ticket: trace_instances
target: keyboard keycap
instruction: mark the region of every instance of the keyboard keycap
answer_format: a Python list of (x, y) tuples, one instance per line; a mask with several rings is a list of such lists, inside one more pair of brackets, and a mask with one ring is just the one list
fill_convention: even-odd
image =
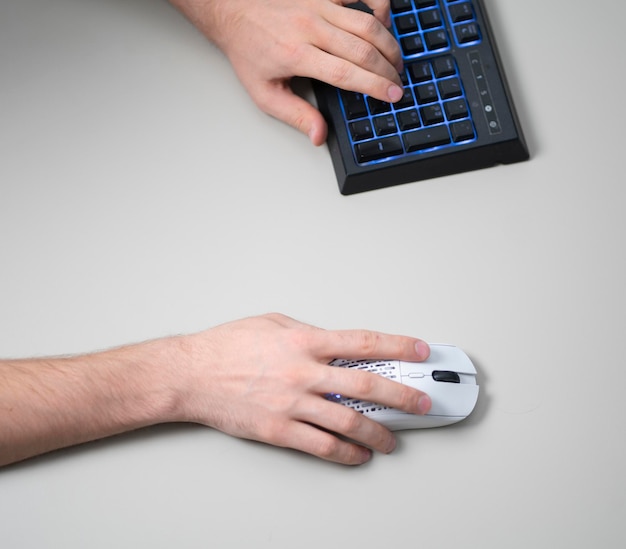
[(454, 142), (457, 143), (462, 141), (466, 141), (474, 139), (475, 135), (472, 123), (468, 120), (456, 122), (450, 125), (450, 131)]
[(450, 136), (447, 128), (444, 124), (440, 126), (435, 126), (431, 128), (408, 132), (403, 135), (405, 146), (408, 152), (432, 148), (450, 143)]
[(405, 131), (418, 128), (422, 125), (420, 119), (417, 109), (411, 109), (407, 111), (402, 111), (397, 114), (397, 120), (401, 130)]
[(471, 42), (478, 41), (480, 37), (479, 26), (475, 23), (466, 23), (468, 24), (463, 24), (456, 27), (456, 31), (457, 39), (460, 44), (463, 44)]
[(360, 120), (350, 123), (350, 132), (354, 141), (359, 141), (373, 137), (373, 131), (371, 123), (369, 119), (363, 119), (365, 120)]
[(407, 34), (413, 32), (417, 32), (419, 29), (416, 17), (412, 14), (408, 14), (397, 17), (395, 21), (399, 34)]
[(434, 83), (430, 82), (432, 83), (423, 84), (415, 87), (415, 92), (417, 100), (419, 104), (424, 104), (436, 101), (438, 100), (437, 88)]
[(426, 61), (427, 62), (414, 63), (410, 65), (408, 69), (411, 79), (413, 83), (420, 83), (426, 81), (431, 80), (432, 76), (430, 63)]
[(433, 66), (436, 78), (441, 78), (454, 75), (456, 72), (455, 62), (451, 56), (445, 56), (443, 57), (439, 57), (433, 62)]
[(429, 32), (424, 35), (425, 40), (428, 50), (437, 50), (445, 48), (449, 45), (447, 34), (444, 30), (438, 30)]
[(441, 12), (437, 9), (433, 9), (419, 12), (419, 19), (422, 29), (430, 29), (440, 27), (442, 24)]
[(391, 134), (397, 132), (397, 128), (394, 116), (392, 115), (383, 116), (377, 117), (373, 119), (376, 132), (377, 135), (380, 136)]
[(391, 6), (391, 11), (394, 13), (400, 13), (406, 11), (412, 10), (411, 0), (391, 0), (390, 4)]
[(438, 83), (440, 95), (441, 95), (442, 99), (450, 99), (462, 95), (461, 81), (457, 78), (449, 78), (442, 80)]
[(368, 97), (367, 101), (370, 111), (370, 113), (374, 115), (389, 112), (391, 111), (391, 107), (390, 103), (379, 100), (372, 97)]
[(377, 160), (388, 157), (395, 156), (402, 154), (403, 152), (402, 143), (399, 136), (393, 136), (385, 138), (379, 139), (355, 145), (355, 150), (358, 161), (362, 163)]
[(425, 50), (424, 44), (420, 34), (414, 34), (416, 35), (411, 35), (401, 38), (400, 42), (403, 53), (407, 56), (415, 55), (424, 52)]
[(342, 92), (341, 96), (347, 119), (350, 120), (363, 117), (368, 115), (364, 97), (361, 93), (347, 92)]
[(468, 116), (468, 110), (467, 105), (465, 99), (461, 98), (459, 99), (451, 100), (444, 103), (444, 109), (448, 120), (455, 120), (460, 118), (464, 118)]
[(400, 101), (394, 104), (395, 109), (402, 109), (410, 107), (415, 104), (415, 100), (412, 92), (410, 87), (404, 88), (404, 94)]
[(449, 6), (449, 12), (453, 23), (458, 23), (470, 20), (474, 18), (472, 6), (470, 2), (459, 2), (461, 3), (456, 3)]
[(438, 124), (444, 121), (444, 115), (440, 104), (436, 103), (436, 104), (431, 105), (421, 108), (420, 111), (422, 119), (425, 125), (431, 125)]

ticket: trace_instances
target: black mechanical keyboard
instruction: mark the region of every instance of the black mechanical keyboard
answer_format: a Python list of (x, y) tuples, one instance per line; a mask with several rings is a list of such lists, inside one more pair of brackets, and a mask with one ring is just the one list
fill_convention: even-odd
[[(526, 160), (529, 156), (505, 77), (492, 32), (482, 0), (391, 0), (392, 24), (391, 31), (398, 40), (403, 54), (404, 68), (401, 78), (404, 84), (404, 96), (398, 103), (390, 104), (362, 94), (338, 89), (321, 82), (313, 82), (316, 100), (329, 125), (328, 145), (341, 193), (345, 195), (456, 173)], [(360, 2), (354, 7), (368, 11)]]

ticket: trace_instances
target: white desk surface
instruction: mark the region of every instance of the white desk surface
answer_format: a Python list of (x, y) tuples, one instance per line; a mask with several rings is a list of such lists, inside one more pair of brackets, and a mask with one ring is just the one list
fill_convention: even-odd
[(209, 429), (190, 425), (163, 426), (43, 456), (0, 471), (0, 544), (3, 548), (344, 547), (623, 548), (626, 541), (625, 392), (626, 271), (623, 158), (625, 141), (623, 3), (613, 2), (491, 0), (487, 2), (532, 156), (529, 162), (347, 197), (339, 195), (327, 149), (312, 147), (304, 136), (259, 112), (238, 83), (224, 57), (163, 0), (1, 0), (0, 15), (0, 356), (26, 356), (89, 351), (169, 334), (193, 331), (245, 316), (276, 310), (327, 328), (370, 328), (456, 344), (467, 351), (479, 368), (482, 391), (476, 412), (466, 421), (451, 428), (400, 433), (398, 450), (357, 469), (330, 464), (298, 453), (231, 438)]

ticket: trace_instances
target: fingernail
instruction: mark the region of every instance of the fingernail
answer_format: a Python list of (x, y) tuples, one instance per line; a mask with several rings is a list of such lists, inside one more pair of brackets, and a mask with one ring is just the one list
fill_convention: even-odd
[(426, 342), (420, 340), (416, 342), (415, 347), (416, 352), (419, 358), (424, 359), (428, 357), (430, 353), (430, 348)]
[(394, 103), (398, 101), (402, 98), (404, 93), (402, 89), (398, 86), (397, 85), (393, 85), (389, 87), (388, 92), (388, 96), (391, 102)]
[(371, 459), (372, 455), (372, 451), (366, 448), (361, 448), (360, 451), (360, 462), (361, 464), (365, 463)]
[(395, 437), (392, 437), (386, 449), (385, 453), (388, 454), (394, 451), (397, 445), (397, 441), (396, 441)]
[(432, 403), (431, 399), (428, 395), (424, 395), (419, 398), (418, 403), (418, 410), (420, 414), (425, 414), (431, 409)]
[(309, 129), (308, 134), (307, 134), (312, 144), (317, 146), (318, 144), (316, 137), (316, 130), (315, 126), (313, 126)]

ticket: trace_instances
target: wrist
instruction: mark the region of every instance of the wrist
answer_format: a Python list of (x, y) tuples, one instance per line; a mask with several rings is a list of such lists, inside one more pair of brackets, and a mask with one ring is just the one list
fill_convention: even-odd
[[(128, 348), (129, 354), (124, 362), (126, 371), (135, 381), (135, 398), (130, 400), (138, 406), (131, 414), (140, 427), (156, 424), (187, 421), (186, 402), (190, 392), (189, 388), (193, 386), (189, 369), (191, 352), (188, 336), (173, 336), (144, 343)], [(132, 375), (133, 370), (137, 376)]]
[(224, 18), (220, 16), (228, 6), (228, 1), (221, 6), (219, 10), (215, 7), (216, 0), (169, 0), (171, 4), (175, 7), (199, 30), (204, 34), (204, 36), (221, 48), (223, 44), (220, 35), (220, 29), (223, 28)]

